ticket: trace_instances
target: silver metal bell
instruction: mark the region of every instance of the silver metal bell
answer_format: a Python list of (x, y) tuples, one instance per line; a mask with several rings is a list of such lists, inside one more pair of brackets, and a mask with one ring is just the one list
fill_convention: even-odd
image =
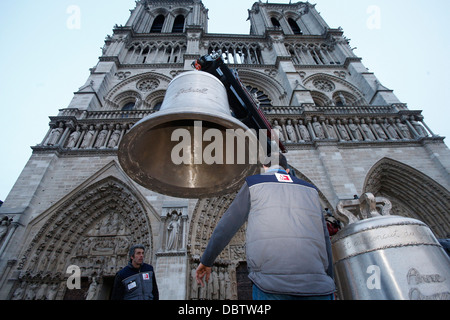
[(223, 195), (238, 190), (247, 176), (257, 173), (259, 168), (255, 159), (255, 145), (259, 146), (255, 133), (231, 115), (226, 89), (216, 77), (201, 71), (192, 71), (179, 74), (169, 85), (160, 111), (141, 120), (125, 135), (119, 147), (118, 155), (121, 166), (132, 179), (143, 186), (158, 193), (181, 198), (201, 198)]
[(340, 203), (337, 210), (338, 218), (348, 225), (332, 238), (332, 247), (336, 279), (340, 298), (346, 300), (445, 300), (450, 299), (450, 259), (428, 226), (422, 222), (415, 219), (389, 215), (390, 203), (386, 198), (376, 198), (371, 194), (366, 194), (358, 200), (347, 200)]

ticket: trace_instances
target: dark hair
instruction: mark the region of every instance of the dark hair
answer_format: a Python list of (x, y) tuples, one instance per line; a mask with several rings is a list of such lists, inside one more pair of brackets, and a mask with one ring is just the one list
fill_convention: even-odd
[(264, 166), (269, 167), (270, 167), (277, 164), (286, 170), (288, 169), (288, 165), (287, 160), (283, 154), (281, 153), (277, 153), (279, 154), (271, 154), (266, 157), (265, 161)]
[(136, 248), (137, 249), (141, 249), (145, 251), (145, 247), (141, 244), (136, 244), (138, 245), (134, 245), (130, 248), (129, 252), (129, 256), (130, 260), (131, 258), (135, 253)]

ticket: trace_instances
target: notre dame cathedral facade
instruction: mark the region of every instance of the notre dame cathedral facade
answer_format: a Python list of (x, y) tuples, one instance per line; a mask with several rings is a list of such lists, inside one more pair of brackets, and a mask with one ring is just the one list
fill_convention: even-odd
[[(192, 69), (191, 63), (200, 56), (220, 50), (229, 68), (238, 69), (241, 80), (258, 100), (272, 126), (280, 130), (280, 138), (288, 149), (286, 156), (296, 175), (314, 184), (319, 189), (323, 207), (334, 211), (339, 201), (368, 192), (388, 198), (392, 202), (394, 214), (418, 219), (430, 226), (437, 238), (448, 238), (450, 233), (450, 153), (441, 136), (436, 136), (426, 124), (420, 110), (411, 110), (369, 72), (352, 50), (342, 30), (329, 27), (311, 3), (276, 4), (257, 2), (249, 9), (250, 34), (208, 34), (208, 10), (200, 0), (139, 0), (125, 25), (116, 25), (111, 36), (106, 37), (102, 55), (85, 83), (75, 94), (70, 104), (50, 117), (48, 134), (33, 149), (32, 155), (0, 210), (0, 299), (108, 299), (115, 273), (128, 263), (127, 251), (132, 244), (141, 243), (147, 247), (147, 261), (154, 266), (162, 299), (237, 299), (246, 297), (245, 228), (238, 233), (216, 261), (211, 282), (206, 288), (199, 288), (193, 278), (193, 272), (216, 224), (234, 198), (235, 193), (204, 199), (180, 199), (158, 194), (135, 183), (124, 173), (117, 159), (118, 144), (130, 128), (143, 117), (159, 111), (169, 83), (178, 74)], [(80, 269), (80, 288), (68, 288), (71, 265)]]

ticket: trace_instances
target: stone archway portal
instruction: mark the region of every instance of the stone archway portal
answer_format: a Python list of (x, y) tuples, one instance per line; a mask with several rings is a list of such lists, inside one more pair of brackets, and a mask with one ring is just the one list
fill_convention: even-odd
[(103, 287), (108, 285), (112, 276), (128, 263), (128, 250), (131, 244), (140, 243), (146, 246), (151, 257), (153, 251), (151, 227), (143, 205), (131, 189), (118, 179), (109, 177), (88, 187), (74, 195), (57, 208), (48, 213), (43, 215), (48, 217), (42, 227), (39, 220), (31, 224), (31, 228), (37, 228), (36, 234), (19, 262), (18, 269), (22, 275), (13, 288), (13, 298), (18, 299), (63, 299), (68, 289), (66, 283), (68, 276), (66, 272), (69, 265), (78, 266), (81, 272), (82, 288), (78, 293), (74, 291), (66, 297), (78, 298), (85, 297), (90, 289), (94, 300), (98, 297), (109, 298)]

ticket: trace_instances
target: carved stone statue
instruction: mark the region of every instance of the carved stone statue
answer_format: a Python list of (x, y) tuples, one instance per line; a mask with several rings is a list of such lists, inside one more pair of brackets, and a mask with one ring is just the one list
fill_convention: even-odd
[(366, 124), (364, 119), (361, 119), (361, 125), (360, 125), (362, 129), (368, 140), (376, 140), (376, 139), (372, 131), (368, 125)]
[(398, 119), (396, 121), (397, 126), (401, 132), (401, 133), (405, 139), (412, 139), (411, 133), (407, 125), (403, 123)]
[(212, 299), (214, 300), (218, 300), (219, 298), (219, 290), (220, 290), (219, 286), (219, 282), (218, 273), (216, 272), (216, 268), (213, 268), (211, 275), (212, 288), (213, 288), (212, 293)]
[(277, 120), (274, 121), (273, 129), (277, 132), (279, 139), (281, 142), (285, 142), (286, 140), (284, 136), (282, 127), (279, 124)]
[(220, 268), (219, 271), (219, 294), (220, 300), (225, 300), (226, 295), (225, 294), (225, 279), (224, 268)]
[(378, 136), (380, 140), (387, 140), (388, 138), (384, 131), (381, 127), (376, 121), (376, 119), (374, 119), (372, 125)]
[(92, 124), (89, 129), (86, 133), (83, 140), (81, 147), (83, 149), (89, 148), (90, 144), (91, 146), (92, 139), (95, 133), (94, 127)]
[(11, 300), (22, 300), (24, 296), (25, 290), (27, 285), (26, 282), (21, 282), (20, 286), (15, 290), (13, 296), (12, 295)]
[(345, 127), (341, 122), (340, 120), (337, 120), (337, 128), (341, 137), (342, 140), (349, 141), (350, 139), (349, 135), (346, 128)]
[(286, 126), (286, 130), (288, 137), (288, 141), (293, 142), (293, 143), (297, 142), (297, 139), (295, 131), (291, 120), (288, 120)]
[(351, 132), (353, 136), (356, 140), (362, 141), (363, 139), (362, 135), (357, 125), (353, 123), (353, 121), (351, 118), (349, 121), (349, 125), (348, 125)]
[(97, 282), (97, 278), (95, 277), (92, 278), (92, 282), (90, 285), (87, 293), (86, 300), (94, 300), (96, 296), (98, 284)]
[(226, 288), (225, 289), (225, 300), (230, 300), (232, 295), (231, 292), (231, 281), (230, 277), (229, 272), (225, 272), (224, 276), (225, 278), (224, 280)]
[(314, 119), (313, 126), (316, 137), (320, 139), (325, 139), (325, 135), (322, 127), (320, 123), (320, 121), (319, 123), (315, 117)]
[(1, 220), (0, 225), (0, 244), (1, 244), (3, 240), (6, 236), (8, 232), (9, 227), (11, 223), (10, 219), (7, 217), (5, 217)]
[(51, 300), (49, 301), (55, 300), (56, 297), (59, 284), (57, 283), (53, 283), (48, 289), (46, 296), (46, 300)]
[(193, 264), (191, 271), (191, 289), (190, 298), (191, 300), (195, 300), (198, 299), (198, 284), (196, 280), (196, 270), (198, 266), (197, 264)]
[(31, 301), (31, 300), (35, 300), (36, 296), (36, 292), (38, 285), (37, 283), (31, 283), (28, 287), (26, 292), (24, 300)]
[(410, 121), (412, 125), (416, 131), (418, 133), (419, 137), (427, 137), (428, 135), (428, 134), (420, 123), (416, 121), (414, 117), (412, 116)]
[(171, 220), (167, 228), (167, 250), (174, 250), (178, 249), (178, 242), (180, 230), (180, 225), (179, 216), (177, 213), (173, 213), (171, 219)]
[(46, 293), (48, 288), (48, 284), (47, 283), (43, 283), (38, 290), (36, 295), (35, 300), (45, 300), (46, 298)]
[(71, 149), (75, 147), (81, 134), (79, 125), (77, 126), (75, 131), (71, 134), (68, 140), (67, 148)]
[(299, 131), (301, 135), (302, 140), (307, 141), (311, 141), (311, 138), (308, 130), (305, 125), (304, 125), (302, 120), (299, 120), (299, 124), (298, 125)]
[(398, 133), (396, 132), (395, 128), (392, 124), (388, 122), (388, 119), (385, 119), (385, 127), (392, 139), (397, 140), (395, 139), (399, 139)]
[(336, 132), (333, 125), (329, 123), (329, 119), (325, 120), (325, 125), (330, 139), (338, 139)]
[(106, 138), (108, 133), (107, 127), (105, 124), (103, 127), (103, 130), (101, 131), (100, 132), (95, 143), (95, 145), (94, 147), (98, 149), (99, 148), (103, 147), (105, 143)]
[(121, 133), (120, 126), (118, 123), (116, 126), (116, 129), (112, 134), (109, 140), (107, 147), (110, 148), (115, 148), (117, 145), (119, 141)]
[(52, 130), (48, 139), (47, 144), (49, 146), (53, 146), (57, 144), (63, 132), (64, 124), (63, 122), (60, 122), (58, 126)]

